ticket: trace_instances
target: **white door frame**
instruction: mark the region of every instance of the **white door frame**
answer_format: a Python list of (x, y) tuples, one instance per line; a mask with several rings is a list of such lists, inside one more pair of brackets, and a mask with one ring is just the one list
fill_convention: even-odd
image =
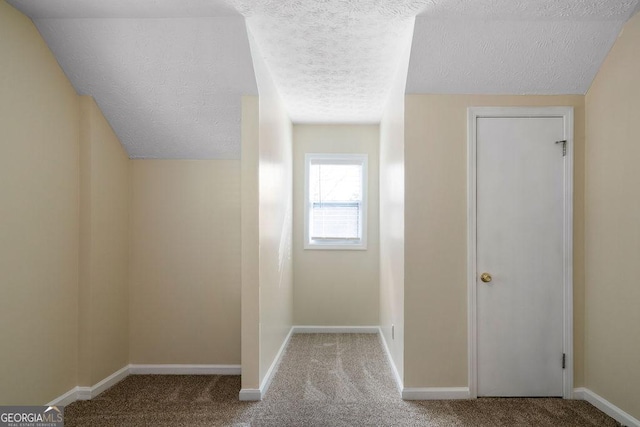
[(563, 377), (563, 398), (568, 399), (572, 398), (573, 392), (573, 152), (573, 107), (469, 107), (468, 112), (468, 142), (467, 151), (468, 167), (467, 171), (468, 185), (467, 239), (468, 305), (468, 375), (470, 398), (477, 398), (477, 282), (476, 247), (477, 227), (476, 219), (477, 211), (477, 188), (476, 184), (477, 170), (477, 131), (476, 126), (478, 118), (495, 117), (561, 117), (564, 121), (564, 137), (566, 141), (566, 153), (564, 167), (564, 232), (563, 293), (564, 299), (563, 308), (563, 344), (566, 361)]

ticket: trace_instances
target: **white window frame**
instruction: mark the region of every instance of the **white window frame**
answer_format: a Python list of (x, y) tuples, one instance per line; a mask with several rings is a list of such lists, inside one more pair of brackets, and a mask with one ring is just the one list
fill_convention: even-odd
[[(367, 227), (368, 183), (368, 154), (316, 153), (305, 153), (304, 211), (304, 249), (319, 250), (367, 250)], [(312, 162), (321, 162), (329, 164), (362, 164), (362, 196), (360, 230), (360, 239), (348, 240), (311, 240), (310, 233), (310, 223), (311, 203), (309, 189), (310, 180), (309, 179), (310, 167)]]

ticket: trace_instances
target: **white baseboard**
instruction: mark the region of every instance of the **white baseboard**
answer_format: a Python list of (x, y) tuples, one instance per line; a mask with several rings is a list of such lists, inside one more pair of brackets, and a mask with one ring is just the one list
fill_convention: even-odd
[(57, 398), (46, 404), (46, 406), (66, 406), (78, 400), (89, 400), (116, 384), (125, 378), (129, 375), (129, 365), (122, 368), (96, 384), (90, 387), (86, 386), (77, 386)]
[(369, 333), (376, 334), (379, 330), (379, 326), (293, 326), (293, 333)]
[[(79, 387), (78, 400), (87, 400), (91, 399), (95, 397), (104, 391), (110, 388), (127, 377), (130, 373), (130, 365), (129, 365), (122, 368), (96, 384), (91, 387)], [(86, 390), (84, 389), (88, 389), (88, 397), (86, 397)]]
[(262, 394), (260, 389), (241, 389), (239, 393), (239, 400), (242, 401), (258, 401), (262, 400)]
[(585, 395), (586, 388), (581, 387), (579, 388), (574, 388), (572, 398), (576, 400), (586, 400)]
[(127, 365), (91, 387), (83, 386), (78, 386), (65, 393), (45, 405), (50, 406), (66, 406), (78, 400), (89, 400), (95, 397), (104, 391), (110, 388), (130, 375), (140, 375), (144, 374), (163, 375), (241, 375), (241, 370), (240, 365)]
[(66, 406), (78, 400), (77, 396), (79, 387), (75, 387), (70, 390), (62, 395), (49, 402), (44, 405), (46, 406)]
[(130, 375), (241, 375), (241, 365), (197, 365), (175, 364), (133, 364), (128, 366)]
[(389, 363), (392, 369), (392, 373), (396, 382), (400, 394), (402, 394), (403, 386), (403, 382), (400, 376), (393, 359), (389, 348), (386, 341), (385, 337), (380, 327), (379, 326), (378, 332), (381, 342)]
[(447, 387), (445, 388), (403, 388), (402, 393), (402, 400), (453, 400), (470, 399), (470, 392), (468, 387)]
[(283, 342), (270, 367), (265, 376), (260, 387), (261, 398), (265, 396), (268, 389), (274, 376), (283, 354), (289, 342), (294, 331), (293, 327), (292, 327)]
[(605, 399), (587, 388), (576, 388), (574, 391), (574, 398), (580, 400), (584, 400), (588, 402), (623, 425), (629, 427), (640, 427), (640, 421)]
[(244, 401), (260, 401), (266, 394), (279, 364), (285, 349), (289, 343), (295, 327), (292, 327), (283, 342), (271, 365), (263, 379), (259, 389), (241, 389), (239, 396), (239, 400)]
[(79, 386), (75, 388), (77, 389), (76, 401), (77, 400), (91, 400), (93, 396), (92, 395), (91, 387), (83, 387)]

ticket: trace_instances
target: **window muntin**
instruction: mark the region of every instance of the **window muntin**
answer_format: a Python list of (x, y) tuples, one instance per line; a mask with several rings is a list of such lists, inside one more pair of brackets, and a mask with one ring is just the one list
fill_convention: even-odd
[(305, 162), (305, 249), (366, 249), (366, 198), (367, 154), (306, 154)]

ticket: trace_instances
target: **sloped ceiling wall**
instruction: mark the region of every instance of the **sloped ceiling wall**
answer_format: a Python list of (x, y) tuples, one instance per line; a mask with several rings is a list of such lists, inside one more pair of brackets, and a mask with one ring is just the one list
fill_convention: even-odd
[(132, 158), (226, 159), (240, 157), (240, 95), (256, 95), (257, 89), (247, 31), (255, 37), (254, 55), (262, 56), (294, 123), (378, 123), (399, 65), (400, 53), (411, 43), (411, 54), (406, 93), (529, 94), (585, 94), (626, 20), (639, 8), (637, 0), (288, 0), (8, 0), (32, 18), (79, 94), (93, 96)]
[(242, 94), (257, 94), (257, 90), (244, 20), (240, 17), (214, 17), (210, 18), (132, 19), (36, 19), (36, 25), (79, 94), (93, 96), (132, 158), (148, 158), (221, 159), (240, 158), (240, 98)]
[(423, 10), (416, 19), (406, 93), (510, 94), (585, 94), (603, 61), (623, 26), (637, 5), (637, 0), (541, 0), (535, 1), (519, 0), (478, 0), (474, 1), (453, 0), (434, 2)]

